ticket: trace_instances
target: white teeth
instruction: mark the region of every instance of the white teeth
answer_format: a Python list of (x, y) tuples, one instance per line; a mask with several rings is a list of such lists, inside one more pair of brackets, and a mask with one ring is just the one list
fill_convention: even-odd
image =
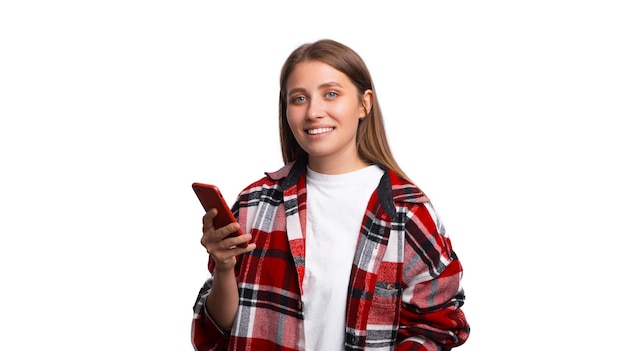
[(318, 128), (316, 129), (312, 129), (307, 131), (309, 135), (313, 135), (325, 133), (330, 132), (334, 129), (332, 128)]

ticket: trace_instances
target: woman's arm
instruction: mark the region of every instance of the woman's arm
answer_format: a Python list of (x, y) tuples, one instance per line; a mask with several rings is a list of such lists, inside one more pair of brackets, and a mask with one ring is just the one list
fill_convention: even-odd
[(214, 228), (213, 219), (216, 214), (216, 210), (212, 209), (203, 216), (203, 234), (201, 242), (209, 254), (209, 270), (212, 276), (205, 284), (199, 293), (194, 310), (194, 319), (192, 325), (192, 342), (196, 350), (217, 350), (227, 344), (230, 329), (232, 325), (237, 311), (239, 298), (237, 279), (237, 257), (253, 250), (256, 246), (252, 243), (243, 248), (237, 245), (249, 242), (251, 238), (250, 234), (233, 237), (227, 237), (239, 228), (239, 223), (233, 223), (221, 228)]
[(461, 307), (464, 303), (465, 297), (461, 284), (462, 268), (442, 225), (430, 203), (418, 205), (412, 210), (413, 214), (406, 223), (405, 262), (415, 263), (404, 267), (403, 278), (405, 285), (400, 320), (399, 337), (401, 341), (395, 350), (448, 350), (464, 343), (468, 338), (470, 328)]

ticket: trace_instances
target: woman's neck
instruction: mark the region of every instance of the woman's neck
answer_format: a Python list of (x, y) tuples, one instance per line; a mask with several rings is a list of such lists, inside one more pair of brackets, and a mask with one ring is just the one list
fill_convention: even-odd
[(312, 170), (318, 173), (330, 175), (343, 174), (361, 169), (370, 165), (370, 164), (358, 157), (348, 161), (341, 159), (334, 159), (331, 157), (309, 157), (308, 162), (308, 167)]

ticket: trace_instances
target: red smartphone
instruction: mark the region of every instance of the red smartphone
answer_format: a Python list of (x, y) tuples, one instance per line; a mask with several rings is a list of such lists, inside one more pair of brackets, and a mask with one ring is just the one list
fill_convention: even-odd
[[(192, 188), (197, 196), (205, 211), (208, 211), (213, 208), (217, 209), (217, 215), (213, 220), (214, 227), (217, 229), (237, 221), (234, 216), (222, 195), (218, 187), (214, 185), (201, 183), (192, 183)], [(230, 235), (232, 237), (243, 234), (240, 229), (237, 232)], [(243, 248), (247, 247), (247, 242), (238, 246)]]

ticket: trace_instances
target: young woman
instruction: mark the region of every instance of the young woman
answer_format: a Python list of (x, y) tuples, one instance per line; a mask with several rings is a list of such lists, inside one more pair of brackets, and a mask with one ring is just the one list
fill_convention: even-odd
[[(461, 308), (465, 295), (461, 286), (462, 267), (428, 198), (400, 169), (390, 151), (376, 94), (368, 69), (358, 54), (344, 45), (331, 40), (322, 40), (298, 47), (287, 59), (281, 71), (279, 124), (284, 167), (252, 183), (242, 191), (233, 207), (238, 222), (218, 229), (213, 226), (216, 209), (210, 210), (203, 218), (202, 244), (208, 252), (211, 277), (200, 290), (194, 309), (192, 340), (195, 350), (322, 350), (448, 350), (465, 342), (470, 329)], [(239, 226), (246, 235), (227, 238)], [(250, 240), (246, 249), (236, 246)]]

